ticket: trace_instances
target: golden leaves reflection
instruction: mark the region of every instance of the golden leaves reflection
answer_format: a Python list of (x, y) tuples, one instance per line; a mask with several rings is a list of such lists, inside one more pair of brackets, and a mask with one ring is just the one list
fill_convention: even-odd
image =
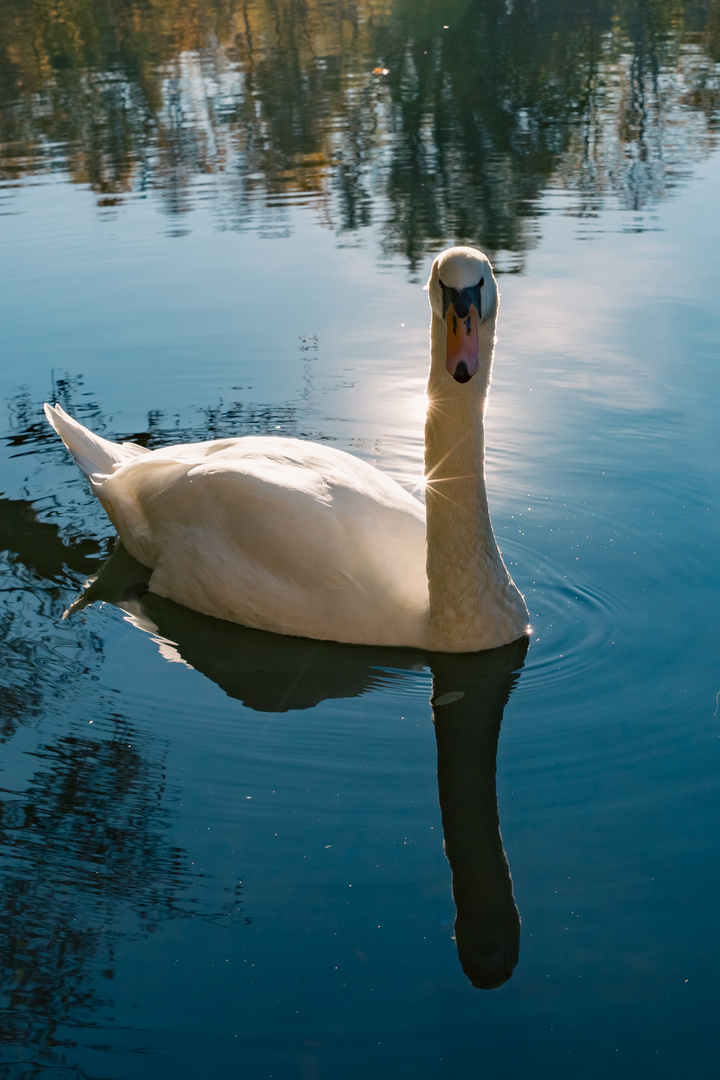
[(154, 194), (170, 214), (182, 214), (196, 204), (199, 189), (211, 193), (224, 227), (242, 228), (278, 213), (289, 202), (313, 202), (323, 223), (339, 232), (355, 231), (381, 218), (389, 250), (401, 252), (414, 265), (443, 238), (481, 240), (488, 250), (522, 251), (534, 243), (538, 197), (551, 181), (579, 192), (579, 214), (592, 214), (605, 194), (634, 209), (662, 197), (686, 170), (716, 144), (720, 87), (720, 0), (699, 6), (686, 0), (608, 0), (575, 4), (458, 0), (454, 3), (358, 0), (137, 0), (117, 5), (88, 0), (5, 0), (0, 9), (0, 179), (12, 183), (42, 172), (59, 172), (95, 191), (104, 206), (128, 196)]

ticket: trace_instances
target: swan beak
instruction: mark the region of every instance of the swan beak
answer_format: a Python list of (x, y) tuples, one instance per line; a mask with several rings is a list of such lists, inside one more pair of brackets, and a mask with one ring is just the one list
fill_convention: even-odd
[(446, 370), (458, 383), (466, 383), (479, 369), (479, 339), (478, 334), (479, 316), (476, 304), (465, 305), (466, 313), (461, 318), (456, 312), (453, 301), (448, 304), (445, 316), (446, 330)]

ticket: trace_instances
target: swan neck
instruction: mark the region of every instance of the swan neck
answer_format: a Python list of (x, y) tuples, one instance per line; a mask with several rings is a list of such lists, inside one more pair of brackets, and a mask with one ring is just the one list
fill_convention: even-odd
[(479, 371), (468, 383), (458, 384), (445, 370), (445, 329), (443, 321), (434, 315), (431, 326), (431, 356), (425, 436), (425, 477), (427, 529), (427, 571), (429, 598), (429, 632), (431, 647), (446, 651), (472, 651), (507, 643), (521, 636), (526, 615), (524, 605), (504, 565), (495, 540), (488, 507), (485, 478), (484, 410), (491, 373), (495, 335), (495, 315), (480, 325)]

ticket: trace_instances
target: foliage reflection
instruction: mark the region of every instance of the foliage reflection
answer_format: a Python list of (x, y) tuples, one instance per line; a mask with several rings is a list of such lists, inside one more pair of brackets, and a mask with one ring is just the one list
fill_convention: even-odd
[(603, 197), (613, 196), (625, 207), (639, 210), (665, 195), (717, 141), (720, 4), (672, 0), (544, 0), (468, 0), (378, 3), (371, 0), (195, 0), (160, 0), (109, 6), (94, 0), (76, 0), (52, 6), (9, 0), (0, 7), (0, 176), (12, 183), (37, 173), (60, 171), (94, 190), (101, 206), (152, 193), (180, 228), (184, 214), (201, 199), (211, 198), (221, 228), (282, 227), (287, 202), (312, 203), (322, 221), (339, 232), (353, 232), (376, 220), (382, 224), (387, 250), (403, 254), (413, 266), (446, 239), (470, 239), (490, 250), (522, 251), (533, 242), (540, 195), (552, 183), (577, 195), (572, 212), (592, 215)]
[[(65, 1050), (78, 1046), (79, 1030), (109, 1027), (113, 1008), (112, 991), (118, 943), (144, 938), (169, 919), (194, 917), (244, 921), (237, 882), (226, 887), (221, 911), (207, 912), (205, 901), (192, 895), (198, 891), (198, 875), (184, 850), (169, 841), (173, 796), (166, 791), (163, 745), (122, 715), (96, 684), (105, 645), (90, 627), (61, 621), (69, 583), (96, 570), (103, 543), (63, 536), (55, 524), (41, 520), (29, 501), (0, 500), (0, 570), (4, 578), (0, 599), (0, 655), (2, 659), (0, 744), (4, 745), (0, 811), (0, 1037), (6, 1069), (16, 1065), (23, 1075), (66, 1066)], [(23, 729), (37, 727), (45, 733), (32, 751), (23, 755)], [(15, 775), (23, 756), (28, 759), (29, 775)]]

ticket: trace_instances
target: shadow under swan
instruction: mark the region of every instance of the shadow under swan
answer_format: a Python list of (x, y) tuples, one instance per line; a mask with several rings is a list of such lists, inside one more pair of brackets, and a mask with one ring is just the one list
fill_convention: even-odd
[(356, 697), (393, 678), (403, 679), (403, 671), (431, 670), (433, 678), (432, 705), (438, 757), (438, 785), (446, 854), (452, 871), (452, 889), (456, 908), (455, 937), (460, 963), (474, 987), (492, 989), (509, 980), (519, 957), (520, 917), (514, 898), (510, 871), (501, 838), (496, 787), (496, 756), (503, 711), (526, 657), (527, 638), (501, 648), (473, 654), (441, 654), (409, 649), (348, 645), (272, 634), (205, 616), (147, 591), (150, 571), (131, 557), (121, 543), (66, 614), (71, 614), (95, 602), (109, 602), (125, 611), (131, 622), (151, 634), (165, 656), (193, 667), (252, 710), (277, 712), (311, 708), (326, 699)]

